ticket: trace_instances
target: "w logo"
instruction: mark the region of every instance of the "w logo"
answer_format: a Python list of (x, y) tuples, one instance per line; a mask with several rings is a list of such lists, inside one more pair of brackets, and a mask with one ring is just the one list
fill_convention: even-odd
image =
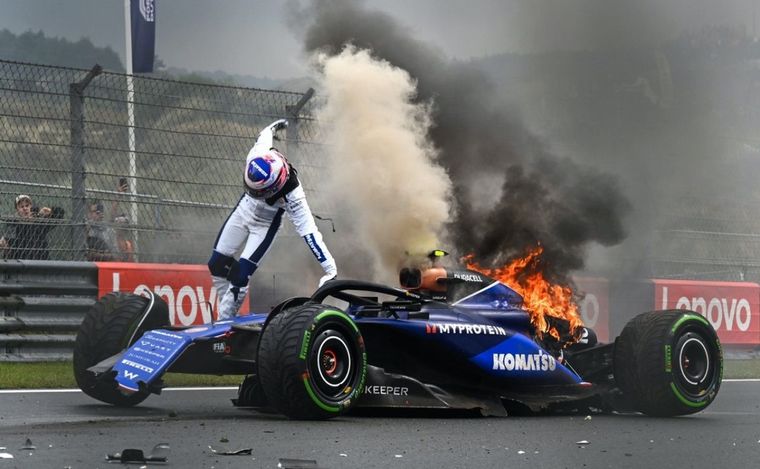
[(124, 377), (125, 377), (130, 380), (133, 380), (138, 377), (138, 374), (133, 372), (130, 372), (126, 370), (124, 370)]
[(155, 16), (155, 11), (154, 0), (139, 0), (139, 9), (141, 14), (146, 22), (154, 22)]

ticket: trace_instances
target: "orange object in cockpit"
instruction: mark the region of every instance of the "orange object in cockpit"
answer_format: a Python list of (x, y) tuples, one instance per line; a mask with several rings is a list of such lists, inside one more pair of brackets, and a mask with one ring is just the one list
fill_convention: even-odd
[(446, 285), (447, 274), (446, 269), (439, 267), (427, 268), (421, 272), (421, 280), (419, 289), (438, 292), (447, 292), (447, 283)]

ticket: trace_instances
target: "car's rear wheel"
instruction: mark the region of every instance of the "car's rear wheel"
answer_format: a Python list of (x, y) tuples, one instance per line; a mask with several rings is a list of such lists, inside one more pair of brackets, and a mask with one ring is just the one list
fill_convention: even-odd
[(259, 375), (268, 403), (278, 411), (293, 419), (327, 419), (343, 414), (351, 408), (362, 391), (366, 377), (367, 360), (361, 333), (351, 318), (337, 308), (320, 304), (307, 304), (282, 311), (269, 322), (262, 333), (258, 354), (258, 367)]
[(629, 397), (636, 409), (649, 415), (660, 416), (671, 416), (691, 414), (705, 409), (716, 397), (722, 380), (722, 349), (716, 332), (706, 319), (697, 313), (681, 310), (645, 312), (628, 324), (615, 344), (614, 367), (616, 381), (625, 395)]
[(87, 312), (77, 334), (73, 354), (73, 366), (75, 379), (80, 389), (86, 394), (100, 401), (118, 406), (133, 406), (145, 400), (150, 394), (146, 391), (139, 391), (130, 395), (125, 395), (119, 391), (113, 376), (96, 376), (88, 368), (122, 351), (147, 330), (169, 326), (168, 307), (157, 297), (149, 311), (150, 300), (142, 296), (115, 292), (104, 296), (95, 303)]

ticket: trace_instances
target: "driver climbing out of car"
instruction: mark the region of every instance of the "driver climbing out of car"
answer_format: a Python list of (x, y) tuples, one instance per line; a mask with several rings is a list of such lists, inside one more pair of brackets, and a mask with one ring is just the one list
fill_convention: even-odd
[[(273, 147), (276, 132), (287, 127), (287, 120), (282, 119), (274, 122), (261, 131), (256, 142), (248, 154), (244, 170), (244, 192), (237, 204), (222, 226), (216, 239), (208, 265), (215, 288), (220, 298), (217, 320), (227, 320), (237, 315), (249, 288), (249, 280), (269, 249), (281, 224), (282, 215), (286, 214), (323, 269), (324, 274), (319, 281), (319, 287), (337, 276), (337, 267), (334, 259), (324, 242), (310, 209), (295, 169), (279, 151)], [(237, 261), (234, 256), (242, 247), (242, 253)]]

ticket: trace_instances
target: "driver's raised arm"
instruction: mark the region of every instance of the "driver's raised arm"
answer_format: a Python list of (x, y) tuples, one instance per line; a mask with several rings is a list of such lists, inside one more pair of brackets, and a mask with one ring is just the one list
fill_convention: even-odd
[(301, 186), (298, 187), (286, 195), (286, 213), (293, 223), (297, 232), (304, 240), (314, 256), (320, 264), (326, 274), (320, 278), (319, 287), (329, 280), (334, 279), (337, 275), (337, 267), (334, 259), (322, 238), (322, 236), (315, 222), (304, 192)]
[(249, 152), (248, 156), (249, 158), (253, 155), (260, 155), (269, 151), (274, 145), (275, 133), (279, 130), (285, 129), (288, 125), (288, 121), (284, 119), (280, 119), (265, 127), (260, 133), (254, 145)]

